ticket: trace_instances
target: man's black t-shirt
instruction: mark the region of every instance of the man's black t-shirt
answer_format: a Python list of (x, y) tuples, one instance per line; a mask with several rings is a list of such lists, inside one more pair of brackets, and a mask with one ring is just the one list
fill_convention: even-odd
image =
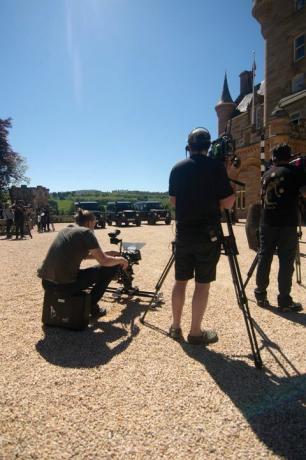
[(272, 166), (264, 175), (262, 181), (262, 190), (263, 206), (262, 223), (267, 225), (284, 227), (282, 226), (296, 227), (298, 224), (298, 204), (299, 188), (306, 184), (306, 176), (303, 170), (292, 165)]
[(233, 194), (233, 190), (230, 184), (224, 165), (220, 162), (210, 158), (202, 154), (197, 154), (176, 164), (171, 171), (169, 182), (169, 195), (176, 197), (176, 204), (177, 238), (197, 238), (197, 240), (206, 234), (206, 228), (217, 225), (220, 221), (220, 210), (219, 201)]
[(43, 279), (60, 284), (67, 284), (76, 281), (80, 265), (83, 259), (87, 257), (90, 250), (99, 248), (99, 244), (93, 232), (88, 228), (75, 225), (71, 225), (60, 231), (52, 244), (42, 265), (38, 270), (38, 276)]

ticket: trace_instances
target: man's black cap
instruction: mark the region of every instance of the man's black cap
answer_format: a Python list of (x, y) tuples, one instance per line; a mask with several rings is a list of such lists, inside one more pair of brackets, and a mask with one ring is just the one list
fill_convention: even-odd
[(201, 152), (203, 150), (207, 150), (209, 147), (211, 143), (211, 138), (210, 134), (208, 130), (202, 127), (199, 127), (194, 129), (189, 133), (188, 138), (188, 146), (191, 151), (197, 151)]
[(280, 144), (273, 148), (272, 153), (272, 161), (286, 161), (290, 160), (292, 156), (292, 152), (290, 147), (288, 144), (282, 143), (284, 144)]

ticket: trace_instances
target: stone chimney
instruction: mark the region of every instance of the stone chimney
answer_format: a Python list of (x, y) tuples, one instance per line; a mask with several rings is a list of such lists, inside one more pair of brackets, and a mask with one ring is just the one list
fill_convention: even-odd
[(240, 79), (240, 96), (244, 96), (247, 94), (252, 93), (253, 89), (253, 76), (252, 71), (244, 71), (239, 75)]

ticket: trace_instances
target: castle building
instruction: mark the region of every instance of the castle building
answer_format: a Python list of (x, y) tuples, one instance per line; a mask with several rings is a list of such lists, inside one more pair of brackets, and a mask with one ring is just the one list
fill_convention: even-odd
[(32, 187), (28, 187), (25, 185), (21, 185), (21, 187), (12, 186), (9, 190), (10, 197), (12, 202), (17, 202), (15, 201), (21, 200), (27, 205), (29, 205), (35, 209), (42, 208), (48, 206), (49, 194), (49, 189), (42, 186)]
[(306, 0), (259, 0), (253, 0), (252, 14), (260, 24), (265, 43), (265, 81), (254, 85), (254, 69), (243, 71), (240, 75), (240, 95), (233, 101), (228, 87), (227, 76), (225, 76), (221, 98), (216, 107), (219, 137), (225, 133), (232, 135), (235, 147), (235, 152), (241, 159), (242, 165), (239, 180), (246, 183), (246, 189), (237, 189), (237, 211), (238, 217), (246, 217), (248, 206), (259, 201), (260, 181), (260, 157), (261, 137), (264, 142), (266, 160), (270, 160), (270, 151), (277, 143), (288, 142), (295, 154), (306, 154)]

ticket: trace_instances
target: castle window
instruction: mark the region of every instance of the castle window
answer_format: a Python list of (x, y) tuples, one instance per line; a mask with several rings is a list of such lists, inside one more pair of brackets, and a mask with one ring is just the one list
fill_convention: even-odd
[(304, 34), (299, 36), (294, 40), (294, 60), (297, 61), (305, 57), (305, 36)]
[(295, 9), (298, 10), (302, 9), (305, 5), (305, 0), (295, 0)]
[(301, 91), (305, 88), (305, 86), (304, 79), (305, 81), (304, 74), (303, 73), (296, 75), (292, 80), (292, 93), (295, 93)]
[(244, 189), (236, 190), (236, 208), (240, 210), (244, 210), (246, 208), (246, 204), (245, 191)]
[(295, 113), (291, 113), (289, 117), (290, 121), (293, 125), (298, 125), (300, 121), (301, 117), (301, 113), (299, 112), (293, 112)]

